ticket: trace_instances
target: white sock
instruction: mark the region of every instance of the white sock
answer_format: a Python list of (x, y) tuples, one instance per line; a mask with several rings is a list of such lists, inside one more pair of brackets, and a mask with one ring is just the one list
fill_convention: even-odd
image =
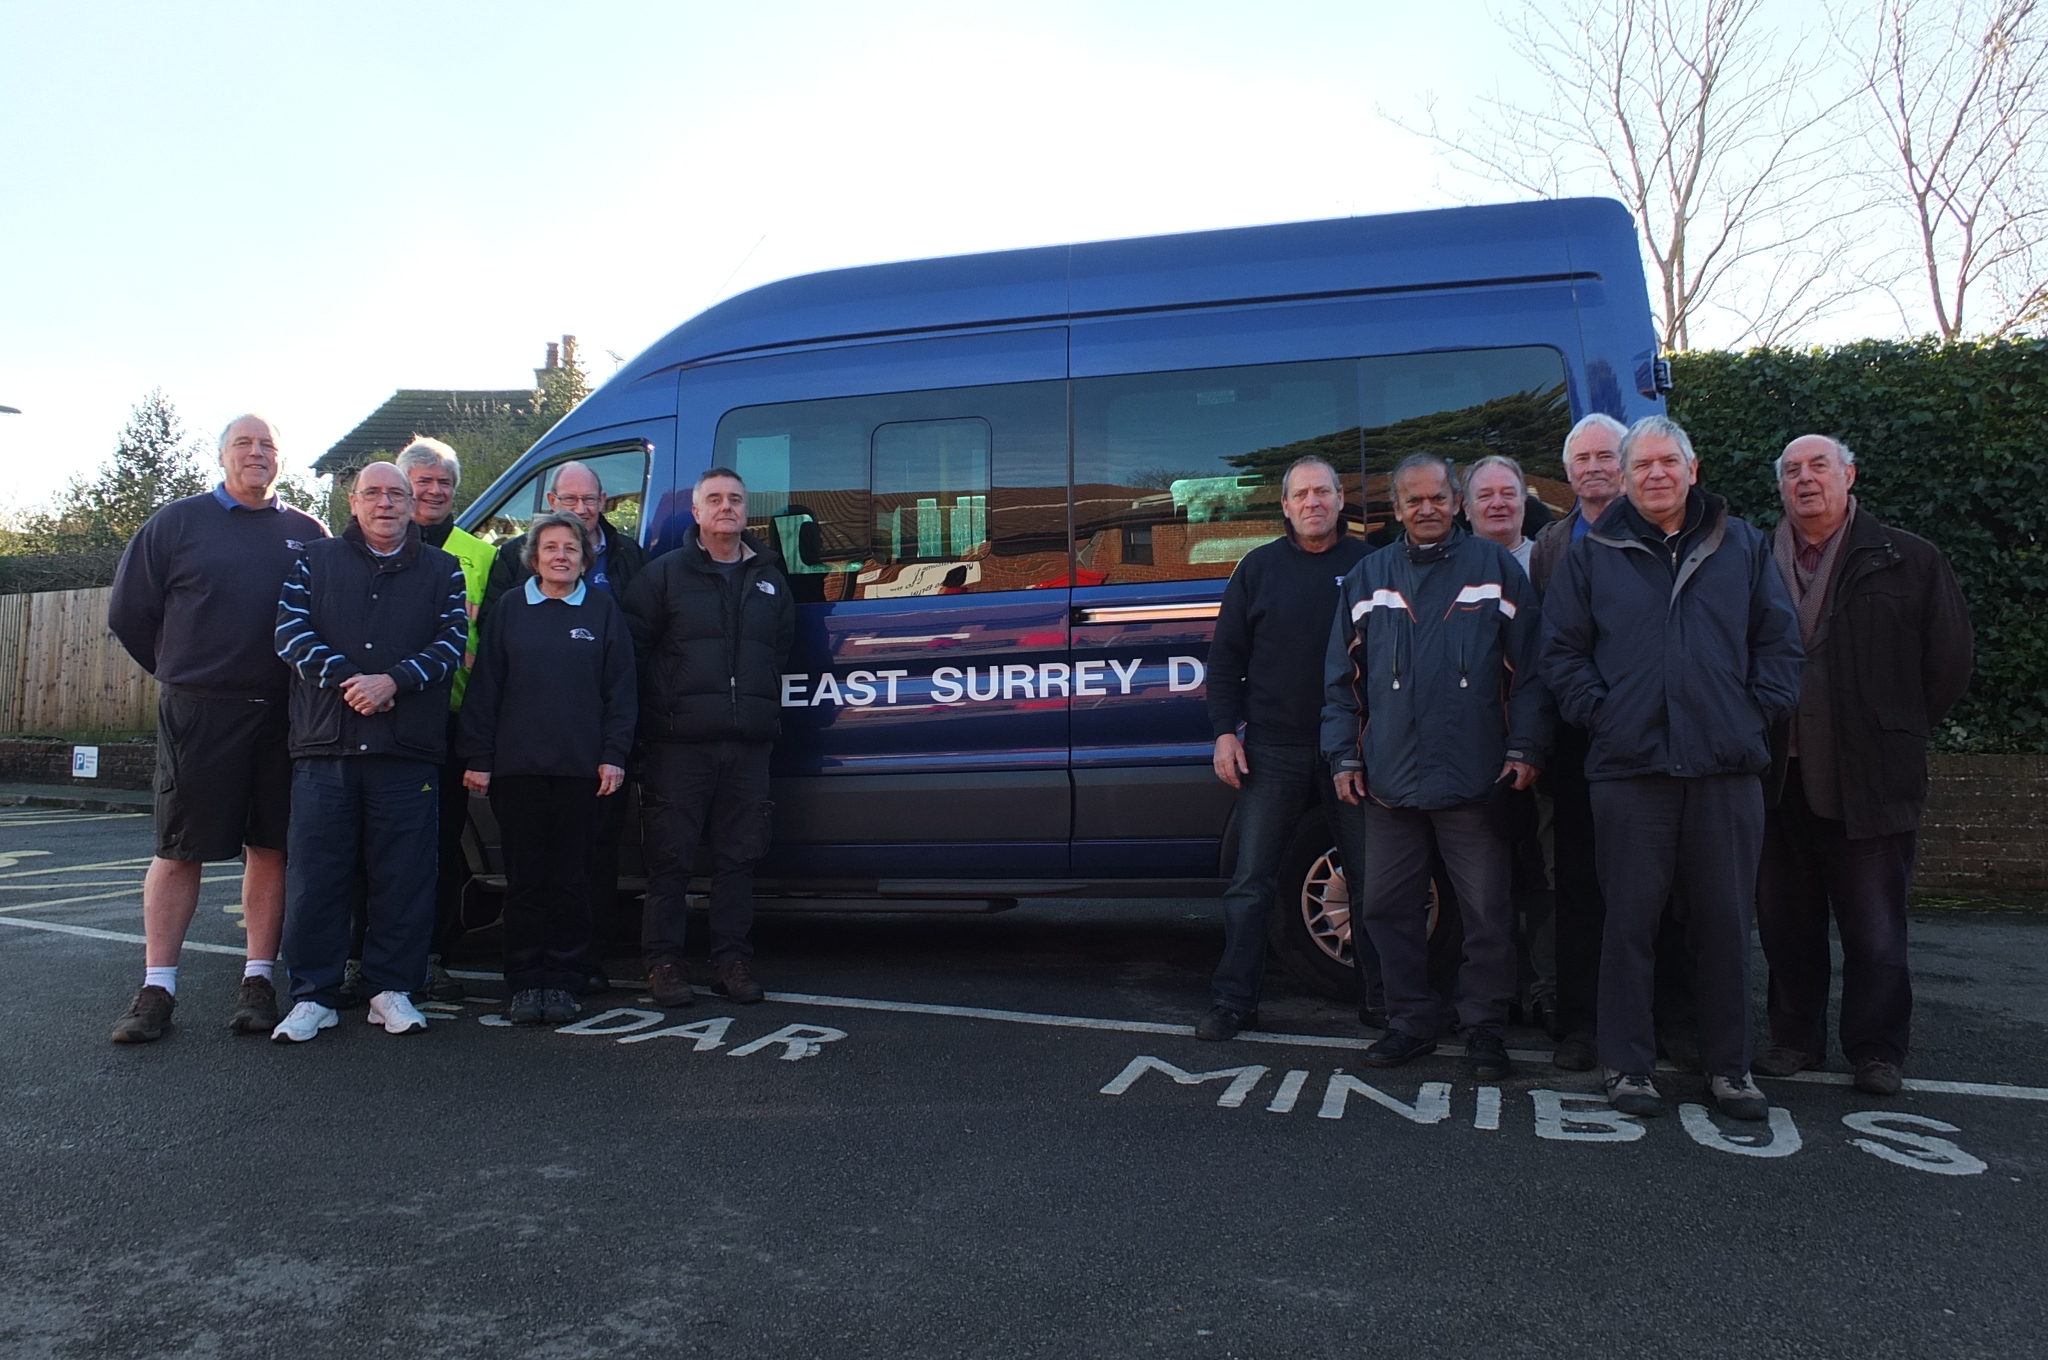
[(178, 967), (174, 965), (166, 967), (145, 967), (145, 984), (161, 987), (174, 997), (176, 993)]
[(248, 959), (245, 963), (244, 978), (260, 977), (268, 981), (274, 981), (275, 960)]

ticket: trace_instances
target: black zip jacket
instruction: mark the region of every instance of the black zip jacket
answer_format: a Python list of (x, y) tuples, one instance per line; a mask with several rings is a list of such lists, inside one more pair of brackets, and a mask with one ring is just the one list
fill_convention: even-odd
[(741, 537), (748, 555), (729, 581), (708, 556), (693, 525), (678, 550), (653, 560), (635, 577), (622, 602), (640, 665), (640, 731), (644, 740), (665, 742), (772, 741), (780, 735), (780, 674), (794, 641), (794, 604), (777, 555), (748, 532)]
[[(1923, 822), (1928, 783), (1926, 749), (1931, 730), (1966, 691), (1973, 671), (1973, 633), (1964, 597), (1946, 557), (1929, 542), (1858, 511), (1850, 526), (1825, 614), (1813, 642), (1825, 661), (1846, 836), (1854, 840), (1918, 830)], [(1790, 724), (1787, 716), (1773, 723), (1770, 803), (1775, 805), (1782, 791)]]
[(1685, 524), (1676, 535), (1664, 536), (1623, 497), (1567, 552), (1544, 598), (1545, 632), (1542, 669), (1563, 718), (1591, 734), (1584, 776), (1590, 781), (1658, 775), (1685, 777), (1765, 773), (1771, 764), (1767, 728), (1795, 706), (1803, 661), (1797, 619), (1763, 533), (1729, 512), (1725, 499), (1692, 488)]
[(1214, 737), (1232, 733), (1244, 722), (1247, 740), (1313, 747), (1318, 745), (1327, 645), (1341, 600), (1344, 576), (1373, 549), (1348, 534), (1322, 553), (1309, 552), (1300, 546), (1291, 532), (1250, 552), (1240, 561), (1226, 586), (1208, 658), (1207, 706)]
[[(275, 649), (296, 674), (290, 697), (290, 747), (293, 758), (392, 754), (439, 764), (445, 760), (451, 678), (464, 656), (469, 626), (465, 580), (458, 559), (421, 541), (418, 525), (409, 525), (400, 551), (385, 558), (371, 553), (358, 525), (352, 522), (342, 536), (313, 542), (285, 581), (276, 612)], [(388, 675), (398, 685), (392, 708), (369, 715), (358, 714), (341, 695), (340, 684), (360, 673)]]
[(530, 604), (523, 585), (501, 600), (486, 624), (461, 713), (458, 752), (465, 768), (507, 776), (555, 776), (595, 778), (600, 764), (625, 767), (632, 747), (637, 711), (634, 654), (624, 613), (606, 593), (586, 587), (578, 604), (545, 597)]
[(1547, 697), (1535, 674), (1541, 624), (1535, 589), (1511, 554), (1493, 542), (1454, 528), (1449, 538), (1424, 548), (1404, 540), (1361, 560), (1345, 578), (1341, 611), (1328, 640), (1321, 748), (1335, 770), (1363, 770), (1371, 797), (1386, 806), (1441, 810), (1485, 799), (1509, 759), (1540, 767), (1546, 758), (1552, 719)]

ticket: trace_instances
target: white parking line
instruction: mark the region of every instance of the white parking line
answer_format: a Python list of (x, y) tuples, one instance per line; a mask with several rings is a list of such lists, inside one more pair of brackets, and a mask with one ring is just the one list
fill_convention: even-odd
[[(789, 1004), (980, 1020), (1033, 1026), (1186, 1037), (1193, 1037), (1193, 1026), (1163, 1023), (801, 993), (769, 991), (766, 999)], [(1916, 1078), (1906, 1078), (1903, 1088), (1916, 1092), (2048, 1102), (2048, 1088)], [(1244, 1031), (1233, 1042), (1351, 1050), (1362, 1050), (1374, 1042), (1367, 1038)], [(143, 935), (13, 917), (0, 916), (0, 924), (126, 943), (145, 944)], [(1854, 1078), (1842, 1073), (1803, 1072), (1788, 1080), (1813, 1084), (1850, 1085)], [(187, 941), (185, 949), (243, 957), (244, 949)], [(502, 974), (450, 969), (452, 977), (478, 981), (502, 981)], [(1514, 1050), (1511, 1055), (1520, 1062), (1543, 1063), (1551, 1056), (1542, 1050)], [(642, 988), (644, 979), (612, 979), (613, 986), (630, 991)], [(1461, 1057), (1462, 1045), (1442, 1044), (1437, 1053)], [(709, 988), (696, 987), (700, 994), (715, 995)]]

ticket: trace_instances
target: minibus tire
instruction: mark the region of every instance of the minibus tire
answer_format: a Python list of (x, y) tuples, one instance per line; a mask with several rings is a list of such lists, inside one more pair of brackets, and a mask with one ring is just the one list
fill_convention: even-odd
[[(1268, 925), (1268, 947), (1304, 987), (1318, 995), (1356, 1004), (1358, 988), (1349, 945), (1349, 893), (1339, 867), (1341, 860), (1320, 811), (1305, 816), (1283, 860)], [(1449, 994), (1462, 956), (1462, 930), (1447, 876), (1440, 862), (1433, 865), (1429, 923), (1431, 984)]]

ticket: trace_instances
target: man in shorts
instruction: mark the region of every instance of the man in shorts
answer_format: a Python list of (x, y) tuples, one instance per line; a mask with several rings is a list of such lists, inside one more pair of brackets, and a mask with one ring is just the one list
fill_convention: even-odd
[(238, 1034), (267, 1034), (279, 1021), (273, 979), (281, 937), (291, 776), (286, 699), (291, 673), (275, 652), (273, 636), (281, 584), (308, 542), (328, 536), (319, 521), (280, 502), (274, 492), (281, 464), (276, 430), (261, 416), (244, 415), (229, 423), (218, 440), (223, 481), (210, 491), (171, 502), (150, 518), (127, 547), (119, 563), (109, 605), (109, 627), (134, 659), (161, 682), (155, 785), (156, 850), (143, 883), (145, 982), (111, 1036), (116, 1043), (152, 1043), (168, 1029), (176, 1002), (178, 965), (185, 935), (197, 910), (203, 863), (244, 858), (242, 897), (248, 957), (228, 1028)]

